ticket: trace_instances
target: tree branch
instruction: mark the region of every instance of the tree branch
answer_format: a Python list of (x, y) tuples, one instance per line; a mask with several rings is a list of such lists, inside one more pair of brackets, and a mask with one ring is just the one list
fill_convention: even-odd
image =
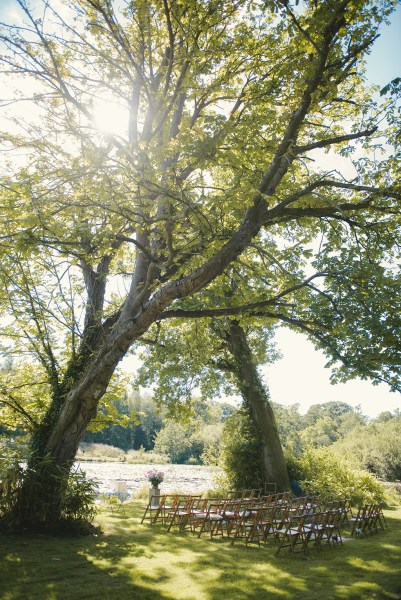
[(301, 146), (294, 146), (293, 151), (297, 155), (317, 148), (321, 148), (325, 147), (329, 145), (337, 144), (343, 142), (370, 136), (377, 131), (378, 127), (376, 125), (375, 127), (358, 132), (353, 134), (349, 134), (325, 139), (305, 145)]

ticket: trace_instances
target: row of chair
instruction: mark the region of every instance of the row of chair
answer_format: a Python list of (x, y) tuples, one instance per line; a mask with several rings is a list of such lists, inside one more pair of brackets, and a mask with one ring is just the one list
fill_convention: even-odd
[(283, 548), (288, 547), (289, 551), (293, 553), (299, 551), (309, 555), (310, 544), (315, 549), (320, 550), (323, 544), (332, 545), (340, 544), (343, 545), (343, 542), (340, 528), (343, 515), (342, 510), (336, 509), (316, 513), (292, 516), (285, 524), (283, 530), (277, 532), (278, 547), (276, 553), (277, 557)]
[(382, 504), (380, 503), (375, 503), (368, 505), (364, 505), (359, 508), (355, 516), (351, 517), (350, 521), (352, 525), (351, 534), (357, 537), (363, 534), (374, 533), (387, 528), (387, 524), (383, 513)]
[(277, 543), (277, 557), (283, 548), (288, 548), (292, 554), (298, 551), (308, 554), (311, 547), (320, 550), (324, 544), (330, 547), (343, 543), (341, 529), (345, 523), (352, 527), (353, 534), (359, 528), (366, 533), (387, 527), (381, 505), (377, 504), (359, 509), (357, 514), (353, 517), (349, 500), (333, 500), (322, 504), (320, 496), (296, 498), (287, 493), (258, 496), (247, 490), (248, 494), (242, 493), (235, 498), (230, 494), (225, 498), (208, 499), (193, 495), (164, 495), (160, 497), (158, 505), (154, 505), (155, 498), (151, 498), (143, 514), (142, 523), (146, 520), (153, 524), (159, 521), (166, 525), (169, 532), (174, 526), (181, 530), (188, 528), (199, 537), (206, 532), (212, 537), (228, 537), (233, 545), (239, 538), (244, 540), (245, 544), (267, 542), (270, 534)]
[[(254, 503), (259, 502), (272, 503), (273, 501), (282, 502), (287, 502), (291, 496), (291, 492), (286, 492), (278, 494), (271, 494), (267, 496), (261, 496), (262, 489), (250, 489), (239, 492), (233, 491), (228, 492), (225, 498), (202, 498), (202, 495), (172, 494), (167, 494), (160, 496), (154, 496), (150, 497), (149, 502), (145, 509), (141, 522), (148, 520), (152, 523), (159, 521), (165, 522), (172, 521), (171, 525), (179, 521), (184, 521), (184, 514), (178, 514), (194, 510), (200, 512), (204, 512), (208, 502), (216, 502), (219, 506), (225, 503), (252, 502)], [(188, 503), (193, 501), (193, 507), (188, 506)]]

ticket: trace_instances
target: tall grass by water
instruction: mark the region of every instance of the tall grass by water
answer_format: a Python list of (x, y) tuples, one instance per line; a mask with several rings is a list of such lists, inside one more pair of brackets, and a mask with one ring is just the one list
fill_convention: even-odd
[(76, 459), (80, 461), (93, 461), (116, 462), (126, 462), (130, 464), (165, 464), (169, 462), (169, 457), (166, 455), (149, 451), (149, 453), (142, 448), (138, 450), (131, 450), (125, 451), (118, 447), (97, 443), (81, 443), (77, 454)]

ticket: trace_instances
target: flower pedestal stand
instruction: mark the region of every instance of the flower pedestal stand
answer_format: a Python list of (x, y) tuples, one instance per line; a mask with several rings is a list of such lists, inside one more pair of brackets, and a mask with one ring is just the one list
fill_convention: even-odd
[(160, 503), (160, 491), (159, 487), (155, 486), (149, 489), (149, 502), (152, 502), (151, 506), (154, 507), (158, 507)]

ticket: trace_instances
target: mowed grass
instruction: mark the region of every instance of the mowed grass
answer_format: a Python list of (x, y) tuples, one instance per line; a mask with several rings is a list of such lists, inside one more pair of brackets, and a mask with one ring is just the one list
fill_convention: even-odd
[(166, 599), (179, 600), (307, 599), (311, 600), (384, 598), (401, 599), (401, 507), (384, 512), (390, 529), (370, 536), (345, 542), (343, 547), (325, 548), (320, 552), (312, 551), (310, 557), (306, 558), (299, 554), (290, 557), (284, 550), (278, 558), (274, 557), (275, 545), (272, 539), (266, 546), (253, 545), (246, 547), (241, 539), (233, 546), (226, 540), (210, 539), (205, 533), (200, 540), (188, 531), (167, 533), (162, 525), (139, 524), (143, 507), (137, 502), (130, 502), (119, 512), (101, 511), (96, 519), (103, 529), (102, 534), (80, 538), (56, 537), (36, 535), (0, 537), (0, 600), (106, 599), (111, 600), (137, 599), (150, 600)]

